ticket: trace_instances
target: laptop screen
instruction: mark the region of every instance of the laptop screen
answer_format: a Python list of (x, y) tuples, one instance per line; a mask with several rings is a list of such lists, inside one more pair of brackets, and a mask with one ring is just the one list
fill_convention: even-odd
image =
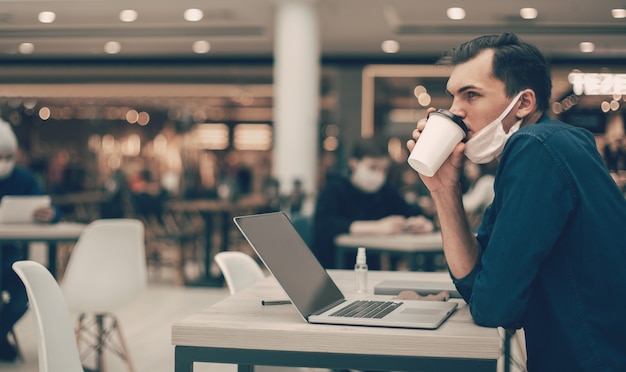
[(246, 216), (234, 217), (235, 223), (269, 270), (279, 282), (301, 314), (306, 317), (343, 299), (343, 295), (318, 261), (285, 214), (281, 212)]

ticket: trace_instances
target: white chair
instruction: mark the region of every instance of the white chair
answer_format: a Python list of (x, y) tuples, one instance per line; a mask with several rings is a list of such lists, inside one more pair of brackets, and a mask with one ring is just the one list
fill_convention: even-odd
[(39, 372), (83, 372), (82, 366), (69, 311), (62, 293), (57, 283), (47, 268), (37, 262), (24, 260), (15, 262), (12, 267), (23, 282), (27, 291), (30, 306), (36, 325), (38, 352)]
[[(137, 219), (103, 219), (94, 221), (87, 226), (79, 238), (71, 254), (61, 285), (62, 290), (70, 309), (79, 313), (76, 331), (79, 350), (86, 344), (81, 356), (84, 365), (87, 357), (95, 353), (95, 370), (102, 371), (104, 351), (109, 349), (127, 364), (130, 371), (134, 370), (118, 321), (114, 313), (116, 309), (133, 301), (147, 285), (147, 270), (146, 266), (144, 224)], [(91, 332), (91, 327), (96, 327), (95, 332)]]
[[(240, 251), (224, 251), (216, 254), (214, 259), (223, 275), (231, 295), (243, 290), (251, 286), (258, 281), (265, 277), (265, 273), (256, 261), (249, 255)], [(312, 370), (307, 368), (300, 368), (269, 366), (261, 366), (255, 366), (255, 371), (262, 372), (290, 372), (295, 371), (306, 372)]]
[(247, 254), (239, 251), (224, 251), (216, 254), (214, 259), (223, 275), (231, 295), (234, 294), (253, 285), (253, 284), (265, 277), (265, 273), (253, 258)]

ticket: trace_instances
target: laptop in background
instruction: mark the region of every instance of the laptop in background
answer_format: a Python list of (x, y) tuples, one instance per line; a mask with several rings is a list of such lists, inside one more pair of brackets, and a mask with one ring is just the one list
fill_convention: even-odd
[(7, 224), (32, 223), (35, 222), (33, 216), (34, 212), (38, 209), (44, 207), (49, 207), (51, 204), (51, 199), (49, 195), (4, 195), (0, 201), (0, 223)]
[(396, 295), (405, 290), (409, 290), (414, 291), (420, 295), (424, 296), (437, 294), (443, 291), (448, 291), (450, 295), (450, 298), (462, 298), (462, 297), (452, 282), (442, 282), (419, 280), (384, 280), (374, 286), (374, 294), (383, 295)]
[[(268, 269), (281, 285), (300, 314), (307, 322), (314, 323), (352, 325), (436, 329), (457, 309), (457, 302), (391, 300), (387, 297), (373, 296), (354, 298), (347, 298), (341, 292), (298, 233), (287, 216), (281, 212), (269, 213), (235, 217), (234, 222)], [(363, 300), (371, 301), (383, 311), (374, 310), (370, 313), (377, 313), (376, 317), (365, 317), (361, 314), (350, 313), (341, 315), (337, 314), (353, 304), (363, 306)]]

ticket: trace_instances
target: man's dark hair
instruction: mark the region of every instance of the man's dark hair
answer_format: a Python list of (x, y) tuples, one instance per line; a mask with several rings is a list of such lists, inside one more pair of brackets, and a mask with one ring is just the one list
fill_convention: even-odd
[(388, 157), (389, 153), (387, 148), (385, 144), (381, 141), (374, 138), (366, 138), (364, 139), (358, 139), (354, 144), (352, 149), (352, 153), (351, 157), (360, 160), (366, 157), (377, 158)]
[(512, 97), (521, 90), (529, 88), (535, 92), (538, 111), (548, 111), (552, 85), (549, 64), (536, 46), (522, 41), (514, 33), (502, 33), (504, 34), (483, 36), (464, 43), (457, 48), (452, 49), (447, 52), (439, 59), (438, 64), (454, 66), (468, 61), (474, 58), (485, 49), (494, 49), (494, 56), (492, 69), (494, 77), (504, 82), (507, 96)]

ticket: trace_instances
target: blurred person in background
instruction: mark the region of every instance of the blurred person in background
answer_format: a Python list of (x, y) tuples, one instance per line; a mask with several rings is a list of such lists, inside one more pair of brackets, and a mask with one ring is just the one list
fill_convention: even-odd
[[(441, 168), (432, 177), (420, 176), (430, 191), (437, 208), (449, 271), (458, 290), (468, 304), (474, 321), (483, 326), (525, 330), (528, 371), (626, 371), (625, 335), (626, 331), (622, 294), (626, 284), (626, 235), (623, 230), (626, 219), (626, 202), (610, 175), (597, 149), (593, 135), (587, 130), (548, 118), (551, 81), (549, 64), (536, 47), (522, 41), (513, 33), (476, 38), (447, 53), (440, 62), (453, 67), (446, 87), (453, 99), (450, 111), (461, 118), (470, 130), (467, 142), (458, 144)], [(499, 160), (495, 181), (495, 199), (486, 211), (476, 237), (471, 230), (463, 207), (460, 180), (464, 156), (477, 163)], [(421, 119), (407, 145), (410, 151), (426, 123)]]
[(463, 167), (463, 176), (466, 184), (462, 199), (463, 205), (472, 229), (475, 232), (482, 221), (482, 217), (485, 210), (492, 202), (495, 195), (494, 191), (495, 171), (496, 162), (492, 162), (485, 164), (477, 164), (470, 161), (465, 161)]
[[(420, 207), (416, 205), (409, 205), (397, 190), (388, 185), (388, 173), (391, 161), (387, 148), (384, 144), (374, 139), (363, 139), (355, 143), (349, 162), (350, 175), (328, 175), (325, 186), (318, 197), (314, 215), (313, 228), (313, 252), (325, 269), (337, 269), (335, 261), (335, 237), (343, 233), (360, 234), (396, 234), (405, 232), (414, 233), (425, 233), (433, 230), (433, 222), (425, 217)], [(380, 261), (378, 256), (367, 257), (369, 269), (380, 269)], [(353, 262), (353, 258), (344, 262)]]
[[(24, 258), (24, 248), (21, 244), (5, 243), (0, 246), (0, 289), (2, 293), (0, 307), (0, 361), (11, 362), (15, 361), (17, 357), (17, 348), (9, 339), (9, 334), (12, 330), (14, 325), (23, 315), (27, 309), (27, 296), (25, 288), (22, 282), (10, 266), (16, 261)], [(32, 172), (16, 165), (16, 157), (18, 149), (18, 143), (10, 124), (0, 120), (0, 199), (6, 195), (42, 195), (42, 189)], [(34, 218), (36, 222), (45, 223), (56, 222), (59, 218), (58, 211), (52, 207), (44, 207), (35, 211)]]
[(622, 142), (622, 138), (615, 138), (610, 140), (603, 146), (603, 156), (605, 163), (607, 167), (610, 172), (617, 173), (621, 170), (623, 170), (626, 165), (626, 154), (623, 149)]

